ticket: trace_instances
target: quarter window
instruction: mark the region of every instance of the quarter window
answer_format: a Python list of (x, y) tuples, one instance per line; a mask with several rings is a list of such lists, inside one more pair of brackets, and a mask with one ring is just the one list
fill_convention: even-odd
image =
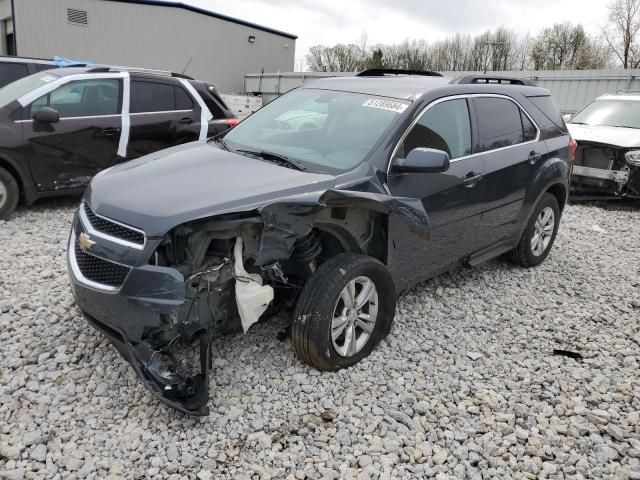
[(133, 80), (131, 88), (131, 113), (138, 113), (161, 112), (180, 110), (193, 110), (193, 100), (183, 88), (168, 84)]
[(398, 156), (405, 157), (413, 149), (423, 147), (446, 151), (451, 159), (463, 157), (472, 154), (471, 126), (467, 99), (458, 99), (441, 102), (428, 109), (408, 133), (398, 151)]
[(30, 117), (42, 107), (50, 107), (59, 112), (61, 118), (113, 115), (120, 113), (120, 81), (116, 79), (93, 79), (66, 83), (58, 88), (34, 101), (30, 107)]
[(520, 112), (522, 121), (524, 137), (524, 141), (526, 142), (535, 140), (537, 133), (537, 129), (526, 114), (521, 110)]
[(504, 98), (487, 97), (474, 99), (474, 105), (478, 121), (480, 152), (507, 147), (535, 139), (536, 133), (536, 128), (516, 103)]

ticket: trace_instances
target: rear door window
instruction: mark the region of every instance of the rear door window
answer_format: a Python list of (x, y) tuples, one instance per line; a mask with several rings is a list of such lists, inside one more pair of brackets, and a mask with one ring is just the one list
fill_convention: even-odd
[(169, 84), (135, 80), (131, 84), (131, 105), (130, 109), (131, 113), (140, 113), (169, 112), (179, 110), (192, 110), (195, 106), (192, 98), (184, 88)]
[(0, 65), (0, 88), (14, 81), (24, 77), (29, 74), (27, 64), (22, 63), (18, 63), (2, 62)]
[[(479, 152), (482, 152), (514, 145), (525, 142), (525, 132), (523, 126), (523, 117), (520, 107), (512, 101), (505, 98), (488, 97), (474, 98), (474, 105), (476, 113), (479, 133)], [(531, 133), (529, 128), (528, 135), (530, 138)]]
[(131, 83), (131, 113), (138, 113), (172, 111), (176, 109), (174, 86), (169, 84), (133, 80)]
[(181, 87), (175, 86), (175, 94), (176, 110), (192, 110), (194, 105), (193, 106), (193, 101), (190, 95), (186, 91), (186, 90)]
[(411, 129), (405, 138), (398, 151), (398, 155), (404, 158), (412, 149), (422, 147), (446, 151), (451, 159), (463, 157), (471, 154), (472, 146), (470, 119), (467, 99), (457, 99), (441, 102), (428, 109)]

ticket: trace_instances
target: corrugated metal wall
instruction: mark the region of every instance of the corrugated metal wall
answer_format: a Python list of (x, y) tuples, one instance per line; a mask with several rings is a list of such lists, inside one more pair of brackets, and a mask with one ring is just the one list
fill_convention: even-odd
[[(292, 71), (294, 66), (295, 40), (272, 33), (179, 8), (92, 0), (17, 0), (16, 6), (18, 54), (25, 56), (50, 57), (57, 55), (100, 63), (133, 66), (181, 72), (192, 58), (186, 73), (196, 78), (215, 83), (222, 92), (238, 92), (243, 90), (243, 77), (247, 71)], [(88, 14), (88, 26), (73, 25), (67, 21), (67, 8), (86, 10)], [(250, 35), (255, 36), (255, 44), (248, 41)], [(1, 5), (10, 0), (0, 0)]]
[[(640, 90), (640, 69), (632, 70), (588, 70), (489, 72), (489, 74), (511, 76), (532, 79), (541, 87), (549, 89), (563, 113), (572, 113), (602, 94), (615, 92), (621, 90)], [(261, 92), (266, 102), (287, 91), (307, 81), (328, 76), (349, 75), (344, 73), (312, 73), (252, 74), (245, 75), (245, 91), (250, 92)], [(461, 75), (481, 72), (442, 72), (445, 76), (456, 77)]]

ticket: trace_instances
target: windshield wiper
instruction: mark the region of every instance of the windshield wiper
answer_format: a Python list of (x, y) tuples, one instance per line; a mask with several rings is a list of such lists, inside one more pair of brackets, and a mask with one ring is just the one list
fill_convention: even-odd
[(640, 127), (637, 127), (625, 125), (613, 125), (614, 127), (625, 128), (635, 129), (639, 129)]
[(292, 158), (276, 153), (265, 151), (259, 151), (239, 149), (234, 151), (237, 152), (252, 155), (268, 161), (272, 161), (281, 165), (299, 170), (304, 172), (308, 172), (308, 168), (306, 167), (300, 162)]
[(226, 144), (223, 138), (217, 137), (213, 137), (212, 140), (218, 145), (225, 150), (229, 151), (230, 150), (228, 146)]

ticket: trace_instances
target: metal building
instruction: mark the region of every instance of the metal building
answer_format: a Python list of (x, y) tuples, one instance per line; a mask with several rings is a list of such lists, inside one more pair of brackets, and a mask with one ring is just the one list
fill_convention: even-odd
[[(619, 91), (640, 91), (640, 69), (614, 69), (610, 70), (573, 70), (551, 71), (516, 71), (488, 72), (489, 75), (508, 76), (530, 79), (535, 82), (538, 86), (549, 89), (556, 102), (563, 113), (574, 113), (597, 97), (606, 93), (613, 93)], [(354, 73), (324, 72), (284, 72), (279, 73), (252, 73), (245, 75), (244, 91), (249, 92), (261, 93), (264, 104), (291, 89), (313, 79), (335, 76), (351, 75)], [(454, 77), (471, 74), (483, 74), (483, 72), (442, 72), (445, 76)]]
[[(0, 54), (16, 54), (22, 56), (49, 58), (55, 55), (96, 63), (133, 66), (187, 73), (195, 78), (215, 83), (221, 92), (243, 92), (243, 79), (246, 72), (265, 71), (293, 71), (296, 36), (291, 34), (208, 11), (183, 3), (164, 0), (0, 0)], [(12, 51), (15, 42), (17, 52)]]

